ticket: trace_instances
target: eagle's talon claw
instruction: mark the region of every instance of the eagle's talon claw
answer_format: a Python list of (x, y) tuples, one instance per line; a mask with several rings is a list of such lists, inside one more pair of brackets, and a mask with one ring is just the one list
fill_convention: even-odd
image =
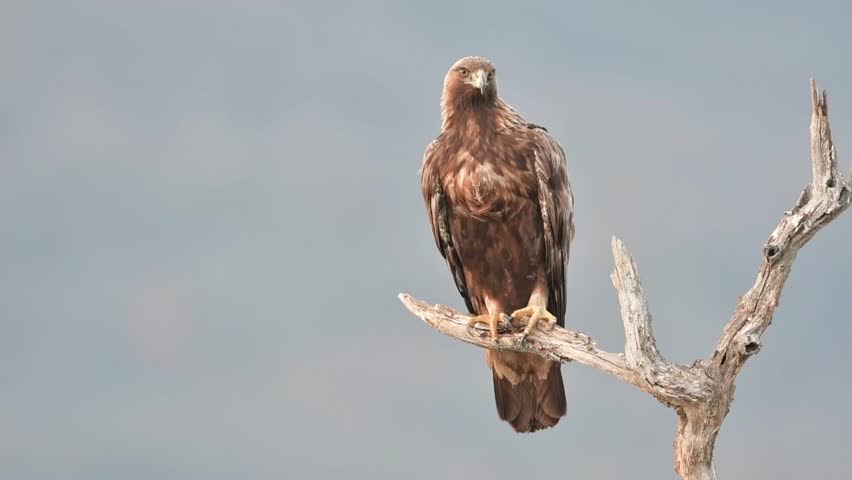
[(512, 313), (512, 317), (529, 317), (526, 327), (523, 333), (523, 339), (538, 325), (542, 322), (546, 327), (541, 326), (538, 328), (544, 331), (549, 331), (556, 325), (557, 321), (556, 317), (546, 310), (545, 308), (536, 306), (528, 306)]
[(467, 324), (468, 328), (475, 327), (475, 325), (480, 323), (488, 325), (491, 335), (492, 340), (497, 340), (498, 336), (498, 325), (501, 320), (506, 321), (511, 329), (511, 323), (507, 320), (508, 316), (502, 312), (498, 314), (488, 314), (478, 315), (470, 318)]

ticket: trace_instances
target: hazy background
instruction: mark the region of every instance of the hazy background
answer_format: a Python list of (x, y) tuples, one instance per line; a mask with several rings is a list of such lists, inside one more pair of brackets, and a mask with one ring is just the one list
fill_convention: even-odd
[[(407, 313), (395, 297), (402, 290), (439, 303), (463, 306), (430, 235), (417, 175), (424, 147), (439, 131), (439, 92), (446, 69), (461, 55), (490, 56), (498, 66), (502, 95), (529, 119), (548, 127), (565, 146), (575, 190), (577, 234), (569, 269), (568, 326), (588, 332), (605, 348), (621, 351), (623, 339), (616, 296), (610, 284), (610, 237), (619, 234), (637, 258), (652, 308), (659, 345), (668, 358), (686, 363), (709, 353), (736, 301), (752, 284), (764, 241), (809, 179), (810, 75), (829, 91), (834, 137), (845, 169), (852, 159), (852, 65), (849, 61), (851, 7), (845, 2), (717, 2), (711, 6), (691, 2), (473, 3), (194, 1), (4, 2), (0, 11), (0, 480), (52, 479), (531, 478), (672, 479), (674, 414), (635, 389), (584, 366), (563, 367), (570, 415), (554, 430), (521, 437), (497, 419), (484, 352), (440, 335)], [(852, 218), (845, 216), (823, 231), (801, 252), (762, 351), (742, 372), (733, 409), (719, 437), (716, 462), (721, 479), (833, 478), (852, 467), (849, 365)]]

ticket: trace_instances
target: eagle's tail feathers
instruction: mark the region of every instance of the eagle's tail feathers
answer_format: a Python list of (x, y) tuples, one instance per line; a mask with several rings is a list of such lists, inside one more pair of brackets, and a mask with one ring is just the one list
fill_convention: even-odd
[(524, 433), (531, 432), (555, 426), (566, 412), (566, 402), (560, 364), (556, 362), (551, 362), (547, 377), (543, 380), (533, 376), (527, 376), (518, 383), (513, 385), (508, 379), (499, 377), (492, 369), (495, 399), (499, 417), (510, 424), (515, 431)]

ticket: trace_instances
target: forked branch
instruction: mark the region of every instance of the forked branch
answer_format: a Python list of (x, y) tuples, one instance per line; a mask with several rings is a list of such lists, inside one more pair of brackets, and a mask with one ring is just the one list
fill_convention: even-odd
[(494, 341), (486, 329), (467, 327), (469, 316), (446, 307), (429, 304), (400, 293), (400, 299), (410, 311), (441, 332), (463, 341), (485, 348), (535, 353), (560, 362), (575, 361), (603, 371), (639, 388), (677, 411), (678, 430), (675, 442), (675, 469), (682, 478), (708, 480), (716, 478), (713, 454), (716, 437), (731, 405), (736, 377), (747, 359), (760, 351), (762, 335), (771, 322), (784, 285), (799, 249), (818, 231), (849, 207), (852, 180), (839, 173), (836, 150), (831, 139), (826, 94), (819, 91), (812, 79), (811, 158), (813, 177), (792, 209), (785, 212), (763, 248), (762, 260), (754, 286), (740, 299), (711, 356), (688, 366), (667, 362), (657, 349), (651, 325), (651, 316), (636, 264), (621, 241), (614, 237), (612, 246), (615, 268), (611, 278), (618, 294), (626, 340), (623, 354), (603, 351), (585, 334), (556, 327), (547, 332), (534, 331), (523, 340), (521, 333), (504, 332)]

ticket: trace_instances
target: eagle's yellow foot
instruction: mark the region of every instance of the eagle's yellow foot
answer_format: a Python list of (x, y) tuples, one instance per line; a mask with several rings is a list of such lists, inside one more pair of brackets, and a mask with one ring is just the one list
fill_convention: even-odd
[(496, 313), (492, 314), (485, 314), (472, 317), (468, 322), (468, 327), (474, 327), (475, 325), (480, 323), (488, 325), (490, 330), (492, 339), (496, 340), (498, 335), (497, 331), (500, 320), (504, 321), (510, 330), (512, 327), (510, 317), (502, 313)]
[(520, 318), (529, 317), (528, 321), (523, 333), (522, 338), (525, 339), (541, 320), (548, 326), (542, 330), (549, 330), (553, 328), (558, 319), (544, 308), (535, 306), (528, 306), (512, 313), (512, 318)]

